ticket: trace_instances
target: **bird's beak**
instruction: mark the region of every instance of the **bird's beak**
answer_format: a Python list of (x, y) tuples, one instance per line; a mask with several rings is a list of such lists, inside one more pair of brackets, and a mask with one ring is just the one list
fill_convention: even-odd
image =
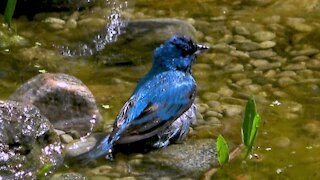
[(195, 53), (193, 54), (197, 55), (201, 54), (205, 52), (209, 49), (210, 49), (210, 47), (205, 45), (197, 44), (196, 45), (197, 49)]

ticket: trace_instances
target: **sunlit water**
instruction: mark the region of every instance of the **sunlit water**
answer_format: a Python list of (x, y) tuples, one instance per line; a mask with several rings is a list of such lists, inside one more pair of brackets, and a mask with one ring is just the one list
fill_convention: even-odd
[[(20, 61), (14, 54), (20, 50), (12, 48), (9, 53), (2, 48), (0, 56), (0, 76), (1, 80), (0, 97), (5, 99), (20, 85), (28, 79), (38, 74), (39, 69), (43, 68), (50, 72), (64, 72), (75, 76), (82, 80), (94, 94), (99, 105), (110, 105), (109, 109), (100, 108), (105, 121), (111, 122), (124, 102), (130, 95), (136, 83), (150, 67), (150, 58), (144, 59), (142, 64), (133, 66), (116, 66), (106, 67), (94, 61), (95, 56), (90, 57), (72, 56), (76, 55), (89, 55), (93, 54), (116, 39), (117, 32), (122, 22), (116, 21), (120, 17), (118, 12), (125, 12), (128, 20), (137, 19), (167, 17), (179, 18), (191, 22), (198, 31), (197, 40), (214, 46), (227, 33), (236, 34), (234, 24), (245, 27), (251, 31), (266, 30), (274, 32), (277, 36), (274, 40), (278, 44), (272, 48), (281, 58), (290, 60), (289, 51), (307, 48), (318, 48), (319, 40), (319, 2), (315, 0), (311, 1), (297, 1), (293, 0), (279, 1), (274, 0), (264, 1), (221, 1), (207, 0), (199, 1), (156, 1), (152, 2), (139, 0), (134, 2), (134, 6), (127, 6), (132, 2), (122, 2), (116, 7), (111, 0), (109, 6), (113, 6), (116, 16), (101, 14), (110, 21), (109, 26), (100, 26), (105, 33), (98, 35), (85, 28), (81, 28), (76, 32), (53, 31), (53, 35), (46, 38), (51, 29), (36, 20), (32, 22), (22, 18), (16, 20), (17, 31), (28, 37), (37, 36), (34, 42), (41, 41), (45, 48), (54, 50), (62, 44), (71, 44), (66, 49), (71, 51), (64, 51), (69, 57), (60, 57), (47, 60), (51, 62), (44, 62), (40, 59), (35, 61)], [(233, 87), (233, 97), (239, 97), (243, 98), (242, 94), (257, 96), (257, 108), (262, 118), (262, 123), (258, 133), (254, 151), (257, 155), (253, 159), (244, 161), (240, 158), (233, 160), (221, 169), (214, 177), (229, 179), (319, 179), (320, 157), (320, 116), (319, 107), (320, 99), (319, 92), (320, 74), (318, 69), (294, 69), (295, 74), (292, 78), (298, 82), (304, 79), (313, 79), (312, 82), (297, 83), (286, 86), (281, 86), (278, 81), (281, 76), (269, 76), (270, 70), (256, 70), (250, 63), (250, 59), (243, 59), (227, 54), (230, 52), (218, 52), (212, 51), (213, 56), (205, 55), (199, 58), (198, 63), (207, 66), (195, 65), (193, 72), (198, 83), (198, 94), (200, 103), (205, 102), (201, 97), (207, 92), (216, 92), (226, 86)], [(212, 139), (217, 134), (222, 133), (230, 143), (241, 143), (240, 129), (241, 117), (234, 118), (223, 118), (224, 129), (220, 132), (213, 132)], [(252, 80), (252, 84), (258, 84), (260, 88), (255, 91), (246, 89), (246, 85), (232, 86), (232, 84), (237, 84), (237, 75)], [(304, 26), (301, 32), (287, 23), (287, 17), (298, 17), (304, 19)], [(81, 47), (80, 51), (72, 49), (72, 41), (81, 39), (82, 35), (91, 45), (81, 44), (73, 45), (73, 47)], [(243, 66), (243, 71), (234, 73), (228, 70), (239, 64)], [(283, 63), (282, 66), (273, 69), (277, 75), (284, 71), (283, 67), (291, 63)], [(302, 104), (299, 110), (291, 110), (291, 102)], [(91, 17), (99, 16), (98, 10), (93, 10)], [(30, 25), (39, 28), (35, 30), (25, 29)], [(318, 59), (319, 54), (309, 59)], [(274, 92), (279, 90), (284, 96)], [(124, 53), (127, 47), (122, 47)], [(55, 46), (49, 46), (52, 42)], [(309, 26), (314, 29), (308, 30)]]

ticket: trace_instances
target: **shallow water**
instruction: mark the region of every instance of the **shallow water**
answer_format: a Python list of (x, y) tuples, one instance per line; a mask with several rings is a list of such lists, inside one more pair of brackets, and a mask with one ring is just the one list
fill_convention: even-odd
[[(301, 53), (297, 55), (294, 51), (314, 49), (318, 51), (320, 20), (319, 22), (320, 2), (316, 0), (309, 1), (305, 0), (271, 0), (233, 1), (197, 0), (185, 2), (180, 0), (168, 1), (137, 1), (128, 3), (121, 11), (124, 20), (129, 20), (151, 18), (178, 18), (192, 23), (197, 30), (196, 39), (211, 46), (218, 44), (227, 44), (226, 48), (215, 48), (205, 55), (200, 56), (193, 68), (194, 75), (198, 83), (198, 103), (208, 104), (211, 99), (206, 97), (209, 92), (219, 94), (216, 100), (222, 104), (240, 105), (244, 107), (246, 98), (250, 95), (255, 95), (258, 110), (262, 118), (262, 124), (259, 130), (254, 151), (256, 158), (244, 161), (240, 158), (233, 160), (221, 169), (214, 177), (221, 179), (319, 179), (320, 154), (320, 114), (319, 110), (320, 96), (320, 65), (320, 52), (305, 54)], [(5, 99), (21, 84), (37, 74), (42, 68), (49, 72), (61, 72), (71, 74), (82, 80), (94, 94), (99, 105), (110, 105), (109, 109), (100, 108), (104, 119), (110, 124), (124, 102), (129, 97), (137, 82), (150, 67), (151, 52), (147, 54), (137, 48), (135, 56), (142, 58), (141, 62), (133, 65), (106, 66), (96, 61), (96, 56), (60, 56), (57, 49), (62, 43), (76, 49), (80, 42), (90, 42), (103, 28), (103, 23), (91, 29), (84, 25), (78, 29), (68, 30), (51, 28), (42, 21), (42, 15), (37, 15), (38, 19), (32, 21), (22, 18), (14, 20), (13, 24), (17, 33), (29, 39), (28, 44), (23, 46), (13, 46), (0, 49), (0, 98)], [(277, 43), (272, 47), (266, 49), (277, 55), (270, 57), (257, 57), (251, 50), (229, 51), (228, 47), (243, 47), (239, 39), (239, 35), (256, 42), (254, 34), (261, 31), (272, 32), (276, 36), (268, 40)], [(240, 125), (242, 119), (241, 114), (229, 117), (225, 115), (220, 119), (223, 125), (219, 132), (200, 132), (194, 127), (196, 134), (189, 138), (200, 138), (209, 137), (214, 138), (220, 133), (224, 135), (229, 143), (241, 143)], [(39, 58), (26, 54), (36, 42), (41, 42), (40, 48), (47, 50)], [(106, 17), (107, 12), (101, 11), (97, 8), (80, 15), (84, 18)], [(257, 66), (254, 61), (263, 59), (267, 65)], [(50, 14), (43, 17), (51, 16), (56, 17), (70, 16), (70, 12), (63, 15)], [(121, 53), (126, 53), (126, 47), (121, 47)], [(275, 62), (274, 67), (263, 68), (271, 65)], [(28, 29), (32, 25), (36, 30)], [(233, 39), (228, 40), (229, 36)]]

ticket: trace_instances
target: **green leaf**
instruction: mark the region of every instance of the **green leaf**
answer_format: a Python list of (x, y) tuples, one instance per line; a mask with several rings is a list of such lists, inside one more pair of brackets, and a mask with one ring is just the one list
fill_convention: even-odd
[(4, 14), (4, 23), (8, 24), (10, 27), (11, 20), (15, 10), (17, 0), (8, 0), (7, 3), (6, 8)]
[(53, 166), (53, 164), (49, 163), (51, 164), (47, 164), (42, 167), (42, 168), (37, 171), (37, 179), (42, 179), (46, 176), (47, 172), (49, 172)]
[(225, 164), (227, 161), (228, 163), (229, 157), (229, 150), (228, 145), (222, 135), (219, 135), (216, 142), (216, 147), (217, 151), (218, 161), (221, 166)]
[(259, 114), (257, 113), (256, 109), (256, 105), (253, 97), (250, 97), (247, 103), (245, 111), (243, 123), (242, 128), (242, 137), (243, 143), (247, 148), (247, 153), (246, 157), (249, 154), (252, 149), (253, 144), (260, 124), (261, 118)]

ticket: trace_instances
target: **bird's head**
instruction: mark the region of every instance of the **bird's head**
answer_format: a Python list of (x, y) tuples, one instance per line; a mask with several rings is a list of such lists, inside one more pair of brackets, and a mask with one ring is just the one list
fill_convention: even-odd
[(155, 50), (154, 55), (154, 65), (157, 69), (157, 67), (161, 67), (175, 70), (190, 71), (193, 62), (199, 54), (210, 48), (207, 46), (198, 44), (194, 42), (191, 38), (181, 35), (177, 36), (173, 36), (158, 48)]

